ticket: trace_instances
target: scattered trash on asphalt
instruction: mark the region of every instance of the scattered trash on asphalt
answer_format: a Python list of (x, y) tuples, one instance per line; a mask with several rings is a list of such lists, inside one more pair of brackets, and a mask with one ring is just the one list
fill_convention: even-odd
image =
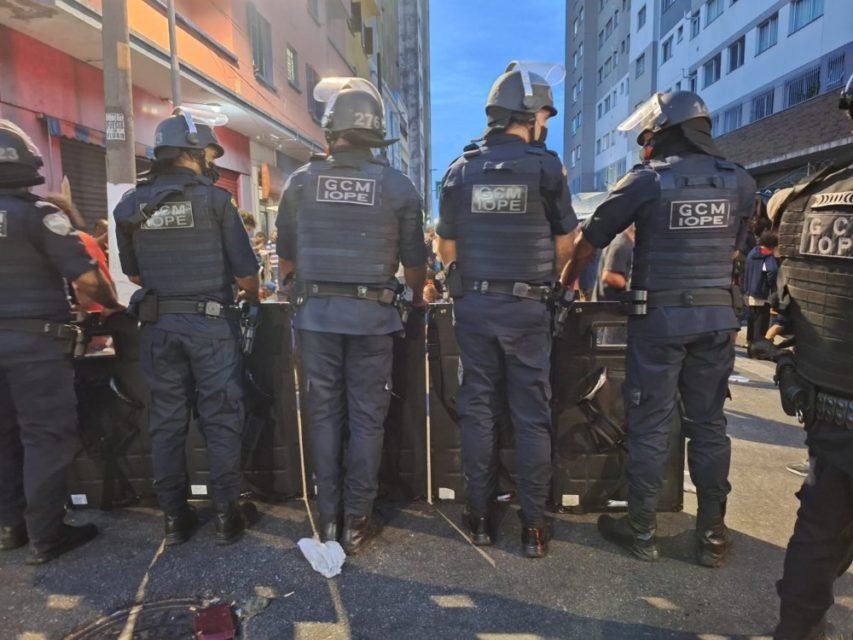
[(272, 598), (268, 598), (260, 595), (256, 595), (245, 601), (241, 607), (237, 610), (237, 614), (242, 621), (246, 622), (260, 613), (269, 606)]
[(746, 384), (750, 382), (750, 379), (744, 376), (737, 374), (733, 374), (729, 376), (729, 382), (741, 384)]
[(313, 569), (328, 579), (340, 575), (346, 556), (346, 555), (339, 543), (335, 541), (331, 541), (326, 543), (322, 543), (318, 540), (313, 538), (302, 538), (297, 543), (303, 554), (310, 564)]

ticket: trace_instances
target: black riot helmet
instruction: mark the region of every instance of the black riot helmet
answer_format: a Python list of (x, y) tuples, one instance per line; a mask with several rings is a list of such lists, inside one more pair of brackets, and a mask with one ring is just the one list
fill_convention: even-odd
[(223, 148), (220, 144), (216, 135), (213, 129), (210, 125), (202, 123), (197, 123), (196, 126), (198, 133), (200, 143), (206, 148), (213, 148), (215, 152), (215, 158), (219, 158), (223, 156), (225, 152)]
[(27, 134), (11, 121), (3, 119), (0, 123), (0, 188), (11, 188), (28, 187), (42, 184), (46, 181), (39, 171), (44, 164), (40, 152)]
[(211, 128), (206, 128), (210, 131), (206, 132), (201, 128), (207, 126), (196, 124), (191, 114), (177, 107), (170, 117), (162, 121), (157, 127), (155, 134), (155, 142), (154, 155), (157, 160), (174, 159), (184, 150), (198, 150), (203, 151), (211, 141), (221, 150)]
[(327, 140), (332, 143), (341, 136), (356, 145), (370, 147), (384, 147), (393, 144), (397, 140), (385, 140), (386, 131), (384, 103), (376, 87), (366, 79), (354, 77), (325, 79), (316, 85), (313, 93), (315, 100), (326, 104), (321, 124), (326, 133)]
[(554, 105), (553, 91), (552, 86), (562, 81), (566, 71), (562, 66), (550, 63), (513, 61), (507, 67), (504, 73), (499, 76), (492, 85), (486, 101), (485, 110), (490, 128), (503, 128), (507, 126), (511, 117), (524, 121), (532, 120), (540, 109), (546, 109), (553, 118), (558, 112)]
[(688, 91), (675, 91), (677, 92), (656, 93), (640, 106), (624, 121), (618, 126), (618, 130), (626, 132), (639, 129), (637, 143), (643, 146), (643, 137), (646, 132), (656, 133), (687, 122), (697, 118), (704, 118), (710, 128), (711, 122), (710, 114), (703, 100), (695, 93)]
[(841, 93), (839, 105), (839, 109), (845, 110), (850, 118), (853, 119), (853, 76), (852, 74)]

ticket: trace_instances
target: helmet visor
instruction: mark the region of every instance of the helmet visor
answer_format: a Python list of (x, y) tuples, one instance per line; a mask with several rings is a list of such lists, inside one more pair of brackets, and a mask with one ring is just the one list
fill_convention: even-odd
[[(532, 74), (540, 76), (552, 87), (556, 86), (563, 82), (566, 74), (565, 66), (555, 63), (536, 61), (512, 61), (507, 67), (505, 72), (518, 70), (522, 72), (522, 79), (525, 85), (525, 93), (531, 85), (530, 76)], [(532, 88), (531, 91), (528, 95), (532, 95)]]
[[(644, 131), (654, 131), (658, 127), (663, 124), (662, 118), (663, 114), (660, 102), (660, 93), (656, 93), (645, 102), (639, 106), (622, 122), (617, 126), (617, 130), (624, 132), (636, 131), (639, 135)], [(638, 144), (640, 139), (638, 134)]]
[(356, 89), (368, 92), (373, 94), (378, 102), (382, 102), (381, 96), (375, 86), (370, 82), (362, 78), (354, 77), (333, 77), (321, 80), (315, 87), (313, 91), (313, 97), (317, 102), (326, 103), (333, 102), (335, 96), (344, 88)]

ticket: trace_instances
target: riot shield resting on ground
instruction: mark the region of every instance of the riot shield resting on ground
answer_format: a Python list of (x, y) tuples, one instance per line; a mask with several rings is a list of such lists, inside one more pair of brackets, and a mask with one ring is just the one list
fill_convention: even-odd
[[(92, 322), (86, 329), (90, 339), (88, 354), (75, 360), (76, 380), (82, 447), (75, 457), (70, 476), (71, 504), (109, 509), (152, 496), (150, 447), (145, 406), (147, 394), (139, 363), (139, 333), (135, 320), (126, 315), (109, 319), (103, 328)], [(288, 304), (270, 304), (262, 305), (253, 354), (246, 358), (244, 391), (246, 410), (242, 460), (244, 489), (266, 499), (283, 499), (301, 494), (301, 487), (292, 345), (291, 312)], [(188, 426), (187, 467), (191, 497), (204, 497), (207, 493), (207, 454), (204, 440), (194, 416)], [(106, 336), (112, 337), (115, 353), (97, 348), (98, 340)]]
[[(627, 489), (625, 478), (627, 455), (624, 444), (625, 424), (622, 394), (625, 366), (626, 316), (620, 312), (619, 303), (580, 303), (575, 305), (559, 336), (555, 338), (552, 353), (553, 463), (552, 501), (554, 507), (579, 512), (624, 508)], [(431, 308), (428, 326), (432, 476), (435, 497), (446, 500), (464, 500), (464, 486), (461, 455), (461, 436), (456, 414), (455, 397), (461, 378), (459, 354), (453, 331), (452, 304), (437, 304)], [(659, 505), (659, 511), (681, 511), (683, 495), (684, 442), (680, 426), (680, 416), (675, 414), (671, 431), (670, 450)], [(514, 444), (510, 419), (505, 411), (498, 421), (498, 446), (495, 454), (498, 464), (499, 494), (513, 490)]]
[(75, 386), (78, 398), (78, 412), (81, 446), (70, 469), (69, 488), (71, 505), (110, 509), (137, 501), (140, 497), (151, 494), (150, 443), (147, 432), (146, 387), (139, 364), (139, 334), (135, 318), (123, 314), (110, 317), (102, 326), (97, 315), (90, 316), (84, 328), (87, 343), (85, 351), (74, 358)]
[[(576, 512), (591, 512), (623, 508), (627, 497), (626, 469), (627, 457), (625, 420), (622, 388), (625, 378), (626, 318), (617, 302), (576, 303), (552, 347), (553, 469), (552, 499), (556, 507)], [(680, 423), (680, 412), (674, 412), (670, 429), (669, 450), (658, 507), (658, 511), (681, 511), (683, 504), (684, 440)]]

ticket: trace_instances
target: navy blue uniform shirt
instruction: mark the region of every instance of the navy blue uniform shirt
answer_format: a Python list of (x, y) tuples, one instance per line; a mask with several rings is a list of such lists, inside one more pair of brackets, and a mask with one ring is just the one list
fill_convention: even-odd
[[(584, 226), (584, 238), (596, 248), (604, 248), (620, 233), (634, 222), (640, 229), (648, 218), (659, 213), (658, 203), (661, 191), (657, 172), (644, 165), (636, 165), (620, 180)], [(696, 334), (714, 331), (739, 329), (739, 323), (731, 307), (658, 307), (649, 310), (648, 315), (629, 317), (629, 333), (634, 336), (657, 337), (670, 337)], [(735, 210), (752, 210), (754, 205), (755, 183), (750, 180), (739, 180), (739, 191), (738, 202), (732, 204)], [(735, 247), (742, 250), (749, 232), (747, 216), (743, 220), (736, 239)]]
[[(297, 311), (295, 325), (298, 329), (352, 335), (384, 335), (403, 331), (399, 314), (395, 308), (372, 301), (330, 296), (309, 298)], [(421, 199), (413, 184), (403, 173), (386, 166), (383, 171), (381, 192), (382, 206), (391, 208), (396, 214), (399, 222), (399, 258), (404, 267), (412, 268), (425, 267), (427, 258), (423, 228), (423, 209)], [(303, 190), (309, 163), (295, 171), (287, 180), (280, 203), (276, 225), (278, 233), (277, 252), (281, 259), (296, 262), (298, 212), (305, 194)], [(368, 148), (347, 147), (334, 151), (334, 157), (348, 166), (370, 163), (373, 155)]]

